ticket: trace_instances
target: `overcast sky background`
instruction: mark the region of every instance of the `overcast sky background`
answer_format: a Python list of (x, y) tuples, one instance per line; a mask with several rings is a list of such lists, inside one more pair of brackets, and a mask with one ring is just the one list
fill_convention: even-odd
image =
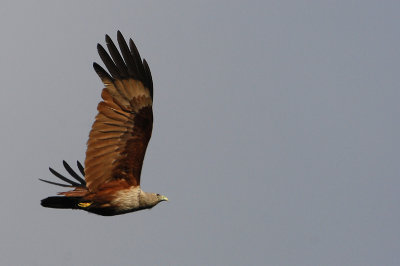
[[(274, 1), (82, 1), (71, 3), (56, 1), (3, 1), (0, 12), (1, 150), (2, 189), (0, 195), (0, 265), (362, 265), (400, 265), (400, 259), (400, 153), (400, 104), (400, 30), (399, 23), (400, 1)], [(38, 178), (55, 179), (48, 170), (49, 166), (63, 173), (62, 159), (74, 165), (77, 159), (84, 161), (87, 137), (100, 99), (102, 84), (92, 68), (92, 61), (100, 62), (96, 47), (108, 33), (115, 41), (118, 28), (128, 38), (134, 39), (142, 56), (148, 60), (154, 78), (154, 130), (142, 171), (142, 188), (146, 191), (161, 193), (169, 197), (169, 202), (160, 204), (153, 209), (114, 217), (102, 217), (80, 211), (47, 209), (40, 206), (40, 200), (64, 189), (39, 182)]]

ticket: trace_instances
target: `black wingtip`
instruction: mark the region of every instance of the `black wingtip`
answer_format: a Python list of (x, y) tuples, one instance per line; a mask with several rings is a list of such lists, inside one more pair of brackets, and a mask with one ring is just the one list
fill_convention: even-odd
[(70, 185), (59, 183), (46, 180), (42, 179), (39, 178), (40, 181), (50, 184), (62, 187), (72, 187), (74, 186)]
[(107, 33), (105, 36), (105, 40), (107, 44), (111, 42), (112, 41), (109, 35)]
[(85, 186), (86, 184), (85, 180), (76, 173), (69, 165), (64, 159), (63, 161), (63, 165), (64, 167), (70, 175), (78, 181), (81, 185)]
[(85, 176), (84, 168), (80, 162), (78, 160), (77, 162), (77, 166), (82, 175)]
[(111, 83), (116, 79), (132, 78), (142, 82), (144, 86), (150, 90), (151, 97), (153, 98), (153, 83), (149, 67), (146, 61), (142, 59), (136, 46), (133, 40), (129, 39), (128, 44), (119, 29), (117, 32), (117, 40), (119, 48), (119, 51), (108, 34), (105, 35), (105, 39), (109, 53), (107, 53), (103, 46), (97, 43), (97, 50), (108, 72), (94, 62), (93, 66), (96, 72), (104, 82), (104, 78), (110, 79)]
[(143, 59), (143, 64), (146, 77), (147, 83), (149, 84), (146, 84), (150, 91), (151, 98), (153, 99), (153, 81), (152, 76), (149, 65), (145, 59)]
[(49, 167), (50, 172), (57, 177), (67, 183), (71, 184), (72, 186), (79, 187), (83, 185), (81, 184), (80, 184), (71, 180), (66, 177), (62, 175), (56, 171)]
[(120, 30), (117, 30), (117, 38), (124, 38)]
[(108, 79), (112, 81), (113, 79), (108, 73), (105, 69), (95, 62), (93, 63), (93, 67), (95, 71), (98, 75), (101, 78), (99, 79), (104, 79), (104, 78)]

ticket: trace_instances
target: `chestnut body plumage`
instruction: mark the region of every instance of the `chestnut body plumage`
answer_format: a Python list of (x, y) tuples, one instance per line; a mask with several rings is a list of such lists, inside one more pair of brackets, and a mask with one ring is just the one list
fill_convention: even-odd
[(151, 208), (162, 201), (169, 200), (163, 195), (143, 192), (140, 187), (140, 179), (142, 166), (148, 143), (152, 134), (153, 116), (152, 106), (153, 98), (153, 84), (150, 70), (146, 61), (141, 59), (139, 52), (131, 39), (128, 46), (119, 30), (117, 38), (121, 53), (117, 49), (110, 37), (106, 34), (106, 41), (109, 54), (99, 43), (97, 47), (99, 54), (106, 67), (108, 72), (96, 63), (92, 65), (105, 86), (101, 95), (103, 100), (98, 105), (98, 113), (89, 135), (84, 168), (78, 161), (78, 169), (84, 177), (79, 176), (64, 160), (64, 166), (68, 172), (75, 180), (69, 179), (50, 168), (50, 172), (68, 184), (59, 183), (40, 179), (45, 182), (59, 186), (72, 188), (72, 190), (58, 194), (62, 196), (49, 197), (41, 201), (42, 206), (51, 208), (72, 209), (81, 209), (93, 213), (110, 216)]

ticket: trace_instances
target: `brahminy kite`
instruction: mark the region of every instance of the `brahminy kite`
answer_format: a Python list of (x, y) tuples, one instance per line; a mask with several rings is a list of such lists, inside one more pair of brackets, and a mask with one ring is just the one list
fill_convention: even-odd
[(98, 52), (108, 72), (95, 62), (92, 66), (105, 86), (101, 95), (102, 99), (97, 108), (98, 112), (89, 135), (84, 168), (78, 160), (77, 166), (84, 178), (79, 175), (64, 161), (64, 166), (67, 171), (75, 180), (70, 179), (64, 176), (50, 168), (50, 172), (67, 184), (40, 179), (42, 181), (55, 185), (72, 188), (72, 190), (58, 193), (61, 196), (54, 196), (43, 199), (40, 204), (45, 207), (64, 209), (78, 209), (104, 216), (112, 216), (152, 208), (160, 202), (169, 200), (165, 196), (154, 193), (148, 193), (141, 190), (140, 183), (141, 171), (146, 149), (152, 134), (153, 116), (152, 106), (153, 100), (153, 83), (151, 73), (146, 60), (142, 60), (134, 43), (131, 38), (128, 45), (119, 30), (117, 36), (120, 53), (109, 36), (105, 36), (108, 52), (99, 44), (97, 46)]

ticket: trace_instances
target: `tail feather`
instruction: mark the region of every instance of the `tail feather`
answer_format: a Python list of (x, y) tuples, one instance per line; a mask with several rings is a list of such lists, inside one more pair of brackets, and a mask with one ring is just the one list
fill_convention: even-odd
[(52, 208), (67, 209), (79, 209), (78, 203), (80, 202), (80, 198), (78, 197), (74, 197), (56, 196), (52, 196), (41, 200), (41, 205), (44, 207)]

